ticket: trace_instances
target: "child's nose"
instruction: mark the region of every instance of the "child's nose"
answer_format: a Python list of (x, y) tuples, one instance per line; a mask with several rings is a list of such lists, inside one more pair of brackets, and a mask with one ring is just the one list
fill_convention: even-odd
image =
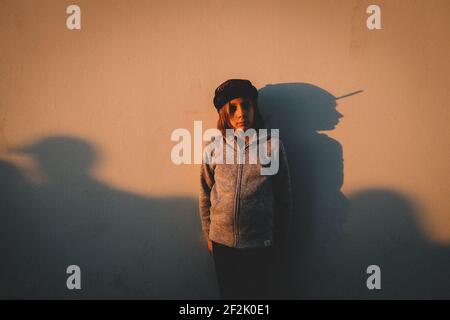
[(235, 117), (241, 118), (245, 116), (245, 110), (240, 106), (239, 105), (236, 109), (235, 115), (237, 116)]

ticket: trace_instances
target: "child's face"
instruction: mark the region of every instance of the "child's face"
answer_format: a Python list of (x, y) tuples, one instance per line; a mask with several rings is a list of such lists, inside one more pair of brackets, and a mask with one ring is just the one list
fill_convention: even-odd
[(228, 102), (226, 106), (229, 117), (230, 125), (235, 129), (241, 129), (245, 131), (253, 126), (254, 120), (254, 108), (252, 103), (250, 99), (244, 98), (236, 98)]

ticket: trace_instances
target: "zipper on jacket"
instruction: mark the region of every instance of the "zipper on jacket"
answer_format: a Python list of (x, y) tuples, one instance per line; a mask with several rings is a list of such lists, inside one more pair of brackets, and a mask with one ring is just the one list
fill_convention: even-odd
[(243, 164), (239, 164), (238, 168), (237, 179), (235, 197), (235, 210), (234, 214), (235, 234), (235, 239), (236, 247), (238, 246), (239, 238), (239, 220), (238, 216), (240, 204), (240, 189), (241, 185), (242, 175)]
[[(239, 242), (239, 220), (240, 198), (240, 192), (242, 181), (242, 173), (244, 166), (244, 164), (239, 164), (238, 169), (238, 171), (236, 181), (235, 204), (234, 220), (235, 228), (235, 239), (236, 247), (238, 246)], [(246, 151), (249, 147), (250, 146), (246, 144), (244, 148), (244, 163), (245, 161), (246, 155), (245, 153)]]

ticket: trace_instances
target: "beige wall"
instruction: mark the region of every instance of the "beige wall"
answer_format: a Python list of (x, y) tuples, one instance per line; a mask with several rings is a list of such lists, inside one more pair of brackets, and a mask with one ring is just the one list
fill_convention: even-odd
[[(395, 192), (415, 203), (417, 228), (427, 242), (445, 246), (450, 244), (449, 194), (450, 188), (449, 146), (450, 54), (450, 1), (361, 1), (357, 0), (339, 1), (229, 1), (208, 0), (172, 1), (134, 1), (103, 0), (75, 1), (82, 9), (82, 30), (68, 31), (65, 26), (66, 7), (74, 1), (21, 1), (1, 0), (0, 8), (0, 157), (19, 165), (32, 185), (45, 184), (45, 177), (28, 170), (34, 166), (30, 158), (7, 150), (26, 146), (47, 137), (70, 136), (82, 139), (95, 150), (98, 158), (91, 174), (104, 184), (127, 193), (156, 198), (184, 197), (196, 199), (198, 166), (174, 166), (170, 159), (172, 143), (169, 136), (174, 129), (183, 127), (192, 130), (194, 120), (204, 120), (204, 127), (214, 127), (216, 115), (211, 103), (213, 91), (222, 80), (234, 77), (249, 78), (259, 89), (269, 84), (294, 83), (310, 83), (338, 96), (358, 90), (364, 92), (338, 101), (337, 110), (344, 116), (336, 129), (325, 133), (343, 146), (344, 182), (342, 190), (349, 199), (365, 190), (381, 189)], [(380, 5), (382, 12), (382, 30), (369, 31), (365, 26), (367, 6), (373, 3)], [(302, 165), (290, 158), (291, 165)]]

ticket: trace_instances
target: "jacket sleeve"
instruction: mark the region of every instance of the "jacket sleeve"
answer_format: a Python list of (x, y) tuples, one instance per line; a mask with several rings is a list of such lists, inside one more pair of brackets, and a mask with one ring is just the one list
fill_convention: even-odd
[(199, 210), (201, 222), (202, 229), (206, 240), (209, 240), (210, 216), (210, 209), (211, 205), (210, 198), (210, 193), (212, 188), (214, 184), (214, 171), (211, 165), (204, 163), (201, 166), (200, 179), (199, 202)]
[(288, 241), (292, 219), (293, 204), (292, 195), (291, 182), (288, 163), (286, 153), (283, 145), (281, 141), (279, 141), (279, 168), (278, 172), (274, 177), (274, 196), (275, 200), (274, 237), (275, 243), (284, 244)]

